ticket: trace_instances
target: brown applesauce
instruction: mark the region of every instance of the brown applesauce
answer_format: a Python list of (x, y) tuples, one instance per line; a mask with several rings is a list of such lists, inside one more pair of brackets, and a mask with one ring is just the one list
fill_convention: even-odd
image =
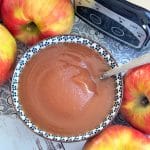
[(111, 78), (103, 80), (100, 80), (99, 77), (101, 73), (109, 69), (109, 67), (101, 56), (96, 52), (87, 47), (80, 44), (70, 43), (63, 43), (48, 47), (42, 50), (37, 54), (33, 56), (31, 60), (27, 64), (21, 74), (19, 81), (19, 99), (25, 113), (31, 121), (41, 129), (50, 133), (63, 136), (75, 136), (86, 132), (94, 128), (101, 122), (102, 122), (109, 112), (113, 104), (115, 95), (115, 84), (113, 79)]

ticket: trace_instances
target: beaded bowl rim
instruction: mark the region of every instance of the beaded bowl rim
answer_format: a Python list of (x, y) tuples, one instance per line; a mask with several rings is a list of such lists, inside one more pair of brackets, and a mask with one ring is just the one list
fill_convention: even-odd
[(113, 68), (117, 66), (117, 64), (115, 60), (112, 56), (109, 51), (108, 51), (97, 43), (81, 36), (75, 35), (59, 35), (61, 36), (57, 36), (43, 40), (38, 43), (27, 50), (21, 58), (17, 64), (12, 77), (11, 90), (11, 95), (13, 103), (14, 106), (20, 119), (25, 123), (25, 125), (35, 133), (45, 138), (56, 141), (63, 142), (75, 142), (85, 140), (97, 134), (103, 130), (107, 125), (109, 125), (118, 113), (122, 102), (123, 88), (123, 82), (121, 74), (118, 74), (114, 76), (116, 86), (114, 103), (109, 113), (101, 123), (95, 128), (83, 134), (76, 136), (61, 136), (48, 133), (45, 131), (40, 129), (32, 122), (30, 120), (25, 114), (20, 103), (19, 97), (18, 94), (18, 88), (19, 78), (20, 74), (28, 61), (32, 58), (32, 56), (36, 54), (43, 49), (54, 44), (63, 43), (67, 42), (68, 43), (76, 43), (84, 45), (99, 53), (100, 56), (102, 56), (110, 67)]

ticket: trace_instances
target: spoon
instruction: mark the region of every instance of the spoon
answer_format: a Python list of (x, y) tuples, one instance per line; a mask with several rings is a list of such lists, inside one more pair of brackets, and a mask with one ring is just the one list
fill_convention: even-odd
[(101, 80), (104, 79), (108, 78), (119, 73), (125, 72), (128, 71), (128, 70), (138, 66), (143, 65), (147, 63), (150, 63), (150, 53), (146, 53), (148, 54), (145, 54), (141, 56), (140, 56), (137, 58), (135, 58), (127, 63), (122, 65), (109, 70), (103, 73), (100, 77)]

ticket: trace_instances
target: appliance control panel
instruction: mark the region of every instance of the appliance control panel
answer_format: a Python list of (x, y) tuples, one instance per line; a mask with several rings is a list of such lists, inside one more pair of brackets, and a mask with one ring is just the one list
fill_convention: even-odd
[(83, 20), (98, 30), (126, 44), (127, 44), (132, 47), (137, 48), (141, 48), (143, 45), (147, 37), (146, 28), (145, 26), (145, 30), (143, 25), (141, 28), (141, 26), (127, 18), (124, 17), (109, 9), (105, 7), (101, 4), (96, 1), (86, 0), (77, 0), (75, 4), (76, 14)]

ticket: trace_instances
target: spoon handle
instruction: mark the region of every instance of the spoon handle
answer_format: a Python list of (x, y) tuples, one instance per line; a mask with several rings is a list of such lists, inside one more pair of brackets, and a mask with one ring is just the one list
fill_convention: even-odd
[(145, 54), (128, 62), (128, 63), (122, 65), (118, 67), (116, 67), (105, 72), (104, 73), (100, 78), (100, 79), (104, 79), (110, 77), (114, 75), (122, 72), (126, 72), (128, 70), (138, 66), (143, 65), (147, 63), (150, 63), (150, 53), (146, 53), (148, 54)]

